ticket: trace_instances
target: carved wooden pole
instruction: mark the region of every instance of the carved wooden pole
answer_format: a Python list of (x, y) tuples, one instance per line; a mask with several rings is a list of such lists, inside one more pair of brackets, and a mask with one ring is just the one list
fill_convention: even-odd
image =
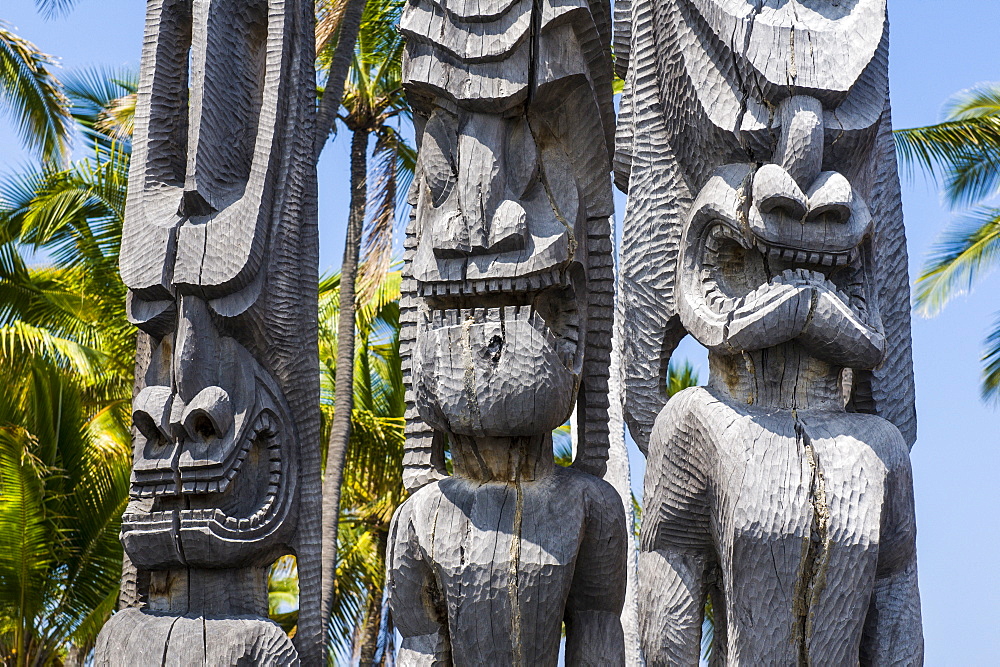
[[(725, 0), (635, 0), (623, 4), (618, 64), (626, 81), (618, 132), (617, 177), (630, 194), (624, 232), (623, 286), (626, 309), (627, 420), (641, 445), (649, 447), (639, 576), (643, 640), (648, 665), (697, 664), (703, 608), (710, 594), (716, 612), (716, 661), (752, 664), (921, 664), (922, 644), (909, 447), (915, 436), (906, 252), (888, 103), (886, 6), (884, 0), (752, 2)], [(685, 391), (665, 405), (663, 376), (671, 350), (688, 333), (709, 349), (710, 385)]]
[[(316, 340), (317, 238), (311, 128), (314, 105), (312, 4), (303, 0), (149, 0), (120, 269), (129, 291), (128, 314), (150, 352), (134, 401), (134, 466), (130, 499), (120, 535), (136, 578), (129, 605), (112, 616), (99, 637), (95, 662), (100, 665), (253, 664), (320, 663), (319, 550), (318, 362)], [(276, 558), (291, 552), (298, 556), (302, 595), (297, 646), (268, 618), (267, 571)]]
[[(404, 373), (410, 383), (405, 481), (413, 493), (395, 515), (390, 540), (390, 604), (402, 641), (399, 664), (556, 664), (563, 620), (566, 624), (568, 663), (622, 664), (624, 652), (620, 619), (624, 593), (626, 528), (622, 502), (612, 486), (596, 477), (604, 472), (608, 449), (607, 403), (612, 304), (610, 153), (612, 127), (609, 8), (603, 3), (514, 0), (486, 3), (416, 0), (409, 4), (400, 26), (408, 40), (404, 70), (421, 152), (412, 194), (415, 213), (407, 232), (403, 311)], [(551, 431), (569, 417), (578, 406), (580, 445), (574, 469), (557, 468), (553, 463)], [(446, 474), (446, 446), (455, 474)]]

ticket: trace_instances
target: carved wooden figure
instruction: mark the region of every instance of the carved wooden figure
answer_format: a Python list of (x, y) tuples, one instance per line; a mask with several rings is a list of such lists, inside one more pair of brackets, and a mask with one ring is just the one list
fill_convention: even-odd
[[(697, 664), (705, 596), (711, 596), (716, 613), (715, 660), (721, 664), (921, 664), (922, 638), (915, 554), (915, 526), (908, 448), (915, 436), (906, 252), (889, 110), (887, 75), (888, 35), (885, 0), (625, 0), (618, 5), (617, 65), (626, 81), (618, 130), (617, 179), (630, 195), (624, 230), (623, 286), (625, 303), (626, 418), (641, 447), (649, 446), (639, 576), (643, 644), (648, 665)], [(690, 389), (665, 402), (664, 373), (673, 347), (688, 333), (709, 349), (709, 386)]]
[[(609, 8), (600, 2), (410, 0), (400, 26), (407, 38), (405, 75), (419, 142), (418, 170), (412, 194), (415, 213), (406, 236), (406, 280), (403, 306), (404, 372), (410, 384), (405, 481), (413, 493), (394, 516), (389, 559), (389, 600), (402, 641), (399, 664), (556, 664), (563, 620), (566, 624), (567, 660), (572, 664), (621, 664), (624, 653), (620, 615), (624, 598), (626, 529), (622, 502), (612, 486), (601, 480), (608, 452), (607, 402), (613, 279), (610, 237), (612, 127)], [(573, 469), (554, 466), (550, 431), (565, 421), (577, 407), (581, 443)], [(455, 470), (451, 477), (445, 470), (446, 444)]]
[[(120, 270), (129, 291), (128, 314), (140, 331), (137, 391), (134, 400), (134, 464), (129, 504), (124, 514), (121, 537), (130, 564), (124, 608), (113, 615), (99, 637), (96, 656), (98, 665), (265, 664), (319, 663), (318, 574), (319, 545), (318, 364), (316, 349), (317, 230), (310, 132), (313, 104), (312, 5), (299, 0), (149, 0)], [(267, 571), (276, 558), (287, 553), (298, 554), (302, 596), (297, 647), (268, 616)]]

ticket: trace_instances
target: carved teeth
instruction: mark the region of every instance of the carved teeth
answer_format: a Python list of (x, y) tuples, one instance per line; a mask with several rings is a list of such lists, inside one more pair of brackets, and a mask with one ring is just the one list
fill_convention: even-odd
[(459, 296), (485, 294), (500, 292), (525, 292), (538, 290), (557, 285), (568, 285), (564, 269), (558, 268), (545, 272), (533, 274), (529, 276), (479, 279), (472, 280), (431, 283), (417, 282), (416, 289), (418, 295), (425, 298), (430, 298), (438, 296)]

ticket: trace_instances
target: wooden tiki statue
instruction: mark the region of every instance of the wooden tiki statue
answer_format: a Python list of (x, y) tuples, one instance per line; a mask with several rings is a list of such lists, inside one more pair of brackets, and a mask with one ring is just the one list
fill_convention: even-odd
[[(317, 239), (311, 129), (314, 100), (311, 3), (300, 0), (149, 0), (120, 270), (129, 291), (128, 314), (141, 333), (134, 404), (134, 464), (129, 503), (123, 518), (121, 538), (127, 556), (123, 606), (104, 628), (97, 644), (98, 665), (227, 664), (297, 664), (299, 657), (316, 663), (320, 635), (318, 575), (319, 543), (318, 365), (316, 339)], [(298, 555), (302, 595), (297, 645), (268, 617), (267, 572), (274, 559), (289, 552)]]
[[(724, 664), (920, 664), (922, 637), (916, 571), (914, 510), (908, 448), (916, 439), (906, 251), (888, 100), (888, 27), (884, 0), (625, 0), (618, 5), (617, 65), (625, 81), (615, 163), (618, 183), (630, 193), (624, 231), (622, 288), (625, 306), (626, 418), (641, 447), (648, 449), (639, 575), (643, 646), (649, 665), (697, 664), (706, 597), (712, 597), (715, 623), (714, 661)], [(671, 351), (689, 333), (709, 350), (709, 386), (690, 389), (666, 402), (664, 376)]]
[[(569, 663), (616, 664), (624, 660), (620, 614), (624, 596), (626, 531), (622, 502), (612, 487), (601, 479), (608, 452), (607, 389), (612, 307), (610, 155), (613, 138), (609, 8), (601, 2), (410, 0), (400, 26), (408, 41), (404, 71), (419, 144), (417, 175), (411, 192), (414, 214), (407, 232), (403, 311), (404, 373), (409, 383), (408, 441), (403, 477), (413, 494), (397, 511), (390, 536), (389, 593), (394, 622), (402, 636), (399, 664), (556, 664), (563, 620), (566, 624)], [(576, 410), (580, 439), (573, 469), (554, 466), (551, 434)], [(455, 474), (447, 474), (446, 449)]]

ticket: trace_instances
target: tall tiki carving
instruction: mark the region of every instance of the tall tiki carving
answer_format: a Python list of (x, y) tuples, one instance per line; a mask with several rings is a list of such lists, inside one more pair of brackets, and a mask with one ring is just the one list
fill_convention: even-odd
[[(556, 664), (563, 620), (565, 624), (569, 664), (619, 664), (624, 660), (620, 614), (624, 598), (626, 530), (622, 502), (612, 487), (601, 479), (608, 452), (607, 388), (612, 308), (610, 155), (613, 135), (609, 8), (601, 2), (410, 0), (400, 26), (407, 39), (405, 78), (420, 149), (412, 198), (414, 214), (407, 232), (403, 312), (404, 372), (410, 385), (405, 480), (413, 495), (399, 508), (392, 525), (389, 593), (394, 622), (403, 638), (399, 664)], [(551, 433), (576, 411), (581, 439), (573, 469), (554, 466)], [(450, 453), (453, 475), (446, 472), (446, 451)]]
[[(623, 284), (628, 425), (648, 455), (639, 576), (643, 643), (648, 665), (697, 664), (703, 611), (709, 596), (715, 609), (715, 661), (723, 664), (921, 664), (922, 637), (916, 569), (914, 512), (908, 448), (915, 436), (906, 251), (888, 101), (886, 0), (622, 0), (618, 6), (617, 65), (626, 82), (618, 131), (616, 179), (630, 193), (624, 231)], [(666, 402), (663, 377), (671, 351), (687, 333), (709, 349), (709, 386), (687, 390)]]
[[(112, 617), (97, 642), (98, 665), (227, 664), (292, 664), (317, 662), (319, 525), (318, 368), (316, 337), (317, 239), (311, 128), (314, 103), (311, 3), (300, 0), (149, 0), (120, 270), (128, 289), (128, 317), (141, 330), (137, 388), (133, 406), (134, 469), (121, 535), (128, 562), (126, 606)], [(288, 552), (298, 555), (302, 595), (297, 649), (280, 627), (268, 620), (267, 571), (273, 560)]]

